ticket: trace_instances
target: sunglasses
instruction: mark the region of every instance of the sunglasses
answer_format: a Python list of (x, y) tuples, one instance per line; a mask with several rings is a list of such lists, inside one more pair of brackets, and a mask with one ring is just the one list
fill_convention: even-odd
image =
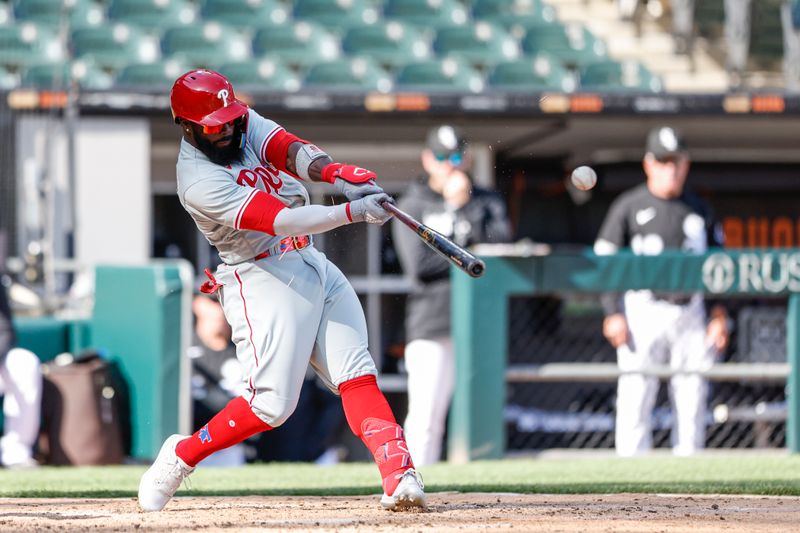
[(455, 152), (450, 154), (438, 153), (434, 153), (436, 160), (440, 162), (449, 161), (452, 165), (457, 166), (461, 165), (464, 161), (464, 154), (460, 152)]
[(202, 130), (204, 134), (219, 134), (228, 126), (234, 127), (242, 123), (244, 117), (238, 117), (238, 118), (223, 124), (213, 126), (209, 126), (203, 125)]

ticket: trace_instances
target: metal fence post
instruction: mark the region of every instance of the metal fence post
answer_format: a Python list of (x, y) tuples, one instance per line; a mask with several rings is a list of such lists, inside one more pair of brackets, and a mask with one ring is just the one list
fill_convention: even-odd
[(506, 397), (505, 373), (507, 364), (508, 338), (508, 297), (510, 293), (533, 293), (535, 286), (534, 282), (537, 263), (529, 258), (522, 259), (486, 257), (486, 275), (476, 281), (453, 267), (451, 271), (452, 289), (452, 331), (456, 362), (456, 382), (449, 423), (448, 458), (451, 462), (463, 463), (471, 460), (501, 458), (505, 450), (505, 424), (503, 414)]
[(800, 453), (800, 329), (800, 294), (794, 293), (788, 297), (787, 323), (786, 327), (787, 361), (790, 365), (790, 371), (788, 379), (786, 392), (788, 407), (787, 432), (787, 448), (793, 453)]

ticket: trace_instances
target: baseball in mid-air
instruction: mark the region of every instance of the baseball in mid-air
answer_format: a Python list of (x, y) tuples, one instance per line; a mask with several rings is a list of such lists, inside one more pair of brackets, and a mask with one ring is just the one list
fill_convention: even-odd
[(594, 170), (588, 166), (579, 166), (572, 171), (571, 178), (571, 182), (577, 189), (585, 191), (592, 189), (596, 184), (597, 180), (597, 176)]

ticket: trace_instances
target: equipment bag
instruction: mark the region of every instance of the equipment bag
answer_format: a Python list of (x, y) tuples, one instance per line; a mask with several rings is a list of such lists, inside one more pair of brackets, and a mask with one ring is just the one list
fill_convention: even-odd
[(96, 354), (92, 353), (78, 359), (57, 357), (55, 361), (42, 365), (44, 380), (42, 406), (42, 431), (39, 448), (47, 464), (60, 465), (99, 465), (120, 463), (124, 457), (123, 432), (123, 412), (124, 406), (121, 382), (115, 375), (110, 365)]

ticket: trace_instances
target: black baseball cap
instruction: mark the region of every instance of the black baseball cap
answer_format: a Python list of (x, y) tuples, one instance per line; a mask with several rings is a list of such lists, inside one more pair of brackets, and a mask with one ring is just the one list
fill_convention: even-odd
[(661, 126), (651, 130), (648, 135), (647, 140), (646, 151), (651, 154), (657, 159), (667, 158), (671, 156), (683, 155), (687, 153), (685, 141), (681, 133), (669, 126)]
[(455, 153), (463, 153), (466, 149), (467, 142), (462, 133), (459, 129), (451, 125), (441, 125), (429, 130), (426, 139), (426, 147), (436, 154), (446, 156)]

